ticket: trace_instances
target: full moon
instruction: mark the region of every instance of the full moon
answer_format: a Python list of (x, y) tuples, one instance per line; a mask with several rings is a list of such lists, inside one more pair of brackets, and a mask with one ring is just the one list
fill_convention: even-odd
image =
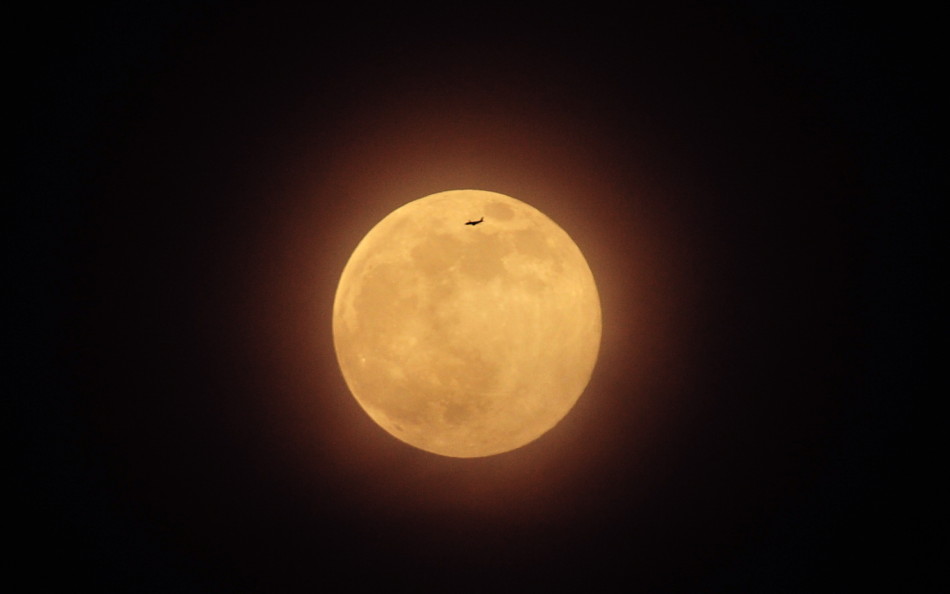
[(534, 207), (503, 194), (478, 190), (457, 190), (438, 193), (407, 203), (381, 220), (359, 243), (342, 271), (333, 306), (333, 342), (343, 376), (356, 401), (379, 426), (406, 444), (440, 455), (463, 458), (490, 456), (525, 446), (551, 429), (570, 411), (588, 384), (598, 355), (601, 335), (601, 309), (594, 278), (580, 249), (563, 229)]

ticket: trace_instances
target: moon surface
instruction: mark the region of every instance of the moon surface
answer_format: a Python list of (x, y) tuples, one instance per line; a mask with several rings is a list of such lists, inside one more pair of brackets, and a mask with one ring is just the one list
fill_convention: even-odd
[[(383, 429), (405, 443), (435, 454), (464, 458), (488, 456), (513, 450), (533, 441), (555, 426), (572, 408), (588, 384), (597, 358), (601, 335), (601, 309), (594, 278), (579, 248), (564, 230), (533, 206), (502, 194), (477, 189), (440, 192), (405, 204), (381, 220), (359, 243), (342, 272), (332, 309), (334, 346), (345, 382), (362, 408)], [(485, 217), (478, 225), (465, 224)]]

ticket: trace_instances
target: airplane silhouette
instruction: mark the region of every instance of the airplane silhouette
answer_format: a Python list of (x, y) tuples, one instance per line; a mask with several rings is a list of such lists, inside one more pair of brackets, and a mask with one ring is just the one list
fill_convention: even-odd
[(479, 224), (483, 222), (485, 217), (481, 217), (479, 220), (475, 221), (470, 220), (465, 223), (465, 225), (469, 225), (474, 226)]

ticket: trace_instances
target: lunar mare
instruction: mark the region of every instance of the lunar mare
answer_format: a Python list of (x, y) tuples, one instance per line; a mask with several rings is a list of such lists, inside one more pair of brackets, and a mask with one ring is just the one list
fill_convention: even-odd
[[(458, 190), (434, 194), (406, 204), (385, 217), (360, 242), (343, 270), (333, 305), (333, 337), (339, 365), (350, 391), (367, 414), (392, 436), (423, 450), (451, 457), (481, 457), (509, 451), (533, 441), (555, 426), (572, 408), (588, 384), (598, 355), (601, 333), (601, 313), (597, 290), (588, 264), (572, 239), (552, 220), (530, 205), (502, 194), (476, 190)], [(485, 217), (479, 225), (464, 224)]]

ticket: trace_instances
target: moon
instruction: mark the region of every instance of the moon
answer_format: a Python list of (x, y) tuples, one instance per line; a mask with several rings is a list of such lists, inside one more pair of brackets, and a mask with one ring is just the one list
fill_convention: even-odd
[(369, 417), (391, 435), (412, 446), (439, 455), (462, 458), (491, 456), (519, 448), (545, 434), (571, 410), (588, 384), (597, 359), (602, 329), (600, 302), (593, 275), (580, 249), (564, 230), (533, 206), (503, 194), (478, 190), (453, 190), (430, 195), (400, 206), (371, 229), (354, 250), (341, 275), (333, 305), (333, 339), (339, 365), (349, 390)]

